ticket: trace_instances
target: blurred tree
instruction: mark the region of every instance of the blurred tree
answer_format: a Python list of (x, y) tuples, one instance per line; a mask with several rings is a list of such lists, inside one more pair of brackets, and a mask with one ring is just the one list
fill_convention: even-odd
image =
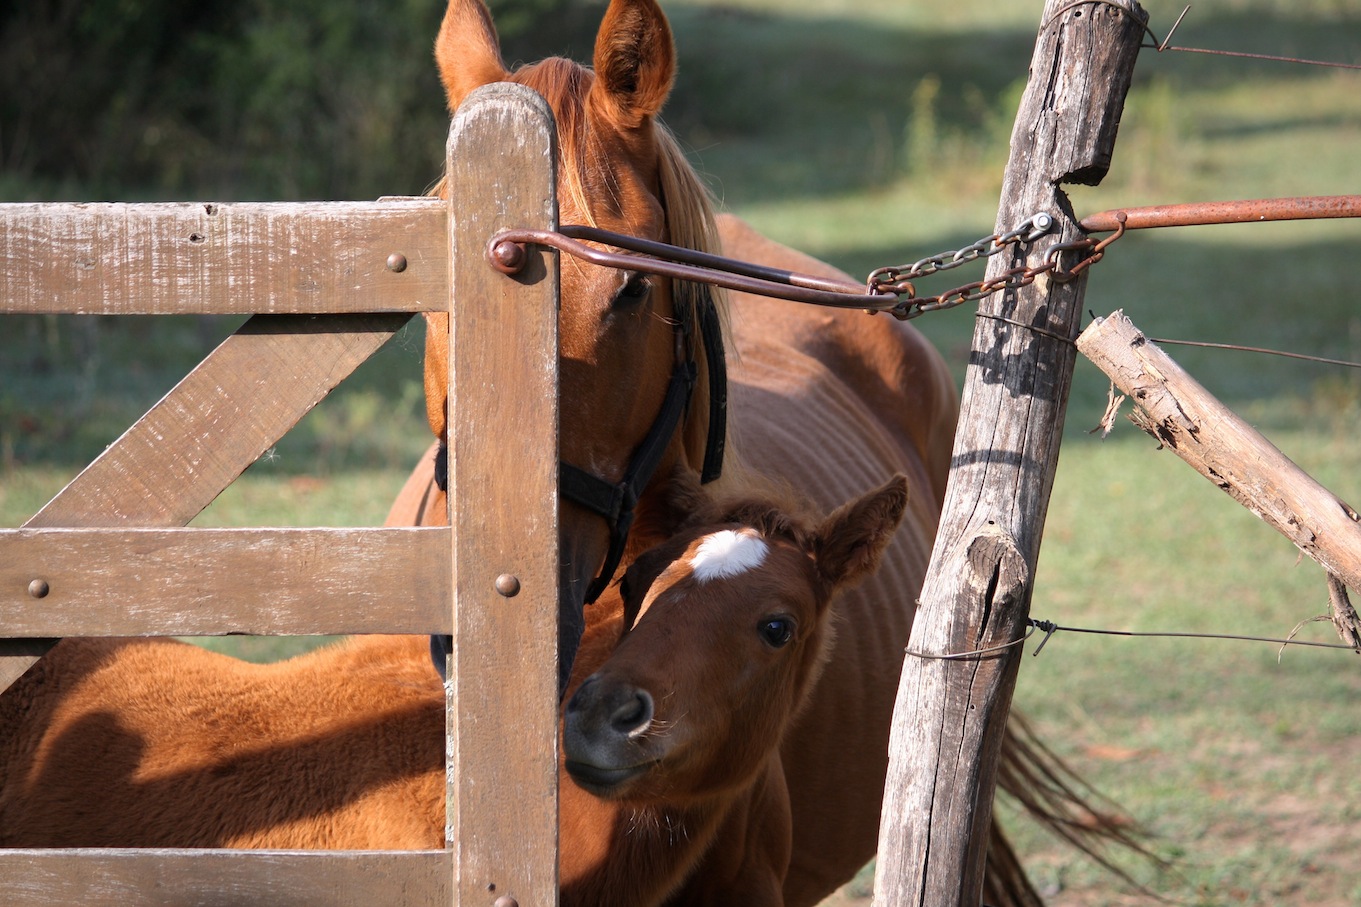
[[(236, 0), (48, 0), (0, 6), (0, 195), (86, 198), (361, 198), (422, 192), (439, 174), (448, 119), (430, 51), (446, 0)], [(493, 0), (492, 7), (510, 62), (556, 52), (582, 53), (604, 0)]]

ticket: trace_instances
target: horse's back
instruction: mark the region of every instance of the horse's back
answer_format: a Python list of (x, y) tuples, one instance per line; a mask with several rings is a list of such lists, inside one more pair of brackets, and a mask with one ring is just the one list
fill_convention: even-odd
[[(957, 415), (957, 396), (941, 355), (913, 328), (893, 318), (734, 294), (731, 309), (736, 358), (732, 368), (732, 421), (743, 462), (761, 474), (783, 479), (828, 509), (901, 471), (909, 477), (911, 499), (902, 524), (877, 573), (839, 600), (836, 646), (811, 701), (783, 748), (793, 808), (795, 855), (784, 891), (788, 905), (815, 904), (874, 854), (893, 705), (903, 656), (940, 513)], [(733, 217), (719, 217), (725, 255), (794, 271), (839, 276), (830, 266), (767, 239)]]
[[(342, 848), (351, 847), (439, 847), (442, 836), (441, 787), (443, 692), (417, 644), (398, 637), (374, 637), (340, 644), (273, 665), (255, 665), (170, 640), (64, 640), (0, 700), (0, 721), (11, 736), (0, 748), (0, 846), (145, 846)], [(428, 798), (433, 803), (424, 816), (418, 806)]]

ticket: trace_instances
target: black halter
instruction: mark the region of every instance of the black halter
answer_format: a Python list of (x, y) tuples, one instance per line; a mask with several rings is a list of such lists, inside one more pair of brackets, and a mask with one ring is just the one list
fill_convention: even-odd
[[(649, 432), (637, 448), (621, 482), (612, 483), (567, 462), (560, 462), (559, 492), (562, 497), (603, 517), (610, 528), (610, 546), (600, 571), (586, 591), (584, 604), (593, 604), (608, 585), (620, 563), (641, 494), (654, 475), (689, 406), (698, 371), (694, 355), (692, 332), (696, 324), (705, 352), (709, 382), (709, 424), (701, 480), (704, 484), (720, 477), (726, 441), (727, 381), (721, 326), (709, 286), (694, 284), (678, 284), (676, 293), (696, 296), (691, 303), (678, 302), (675, 323), (675, 363), (661, 409)], [(435, 462), (435, 480), (440, 489), (447, 491), (448, 450), (442, 442)]]

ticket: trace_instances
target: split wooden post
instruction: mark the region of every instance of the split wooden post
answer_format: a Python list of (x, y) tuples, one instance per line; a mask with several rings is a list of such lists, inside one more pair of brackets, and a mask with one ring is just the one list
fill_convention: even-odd
[[(1042, 276), (1027, 286), (994, 294), (981, 300), (942, 517), (904, 665), (894, 717), (875, 886), (875, 905), (976, 905), (981, 903), (996, 767), (1022, 649), (1012, 644), (1023, 637), (1076, 353), (1070, 339), (1077, 335), (1086, 273), (1064, 284)], [(1055, 230), (1035, 243), (1014, 247), (991, 258), (988, 277), (1037, 260), (1050, 245), (1084, 237), (1059, 185), (1065, 182), (1098, 183), (1109, 167), (1115, 135), (1147, 16), (1134, 0), (1047, 0), (1030, 69), (1030, 79), (1014, 126), (997, 221), (999, 235), (1041, 211), (1054, 216)], [(930, 656), (993, 650), (953, 661)], [(1060, 261), (1069, 267), (1082, 253)]]
[(504, 228), (556, 229), (555, 132), (547, 102), (525, 87), (499, 82), (472, 93), (456, 115), (448, 141), (450, 268), (449, 502), (453, 541), (454, 633), (448, 673), (448, 845), (453, 851), (455, 904), (467, 907), (556, 904), (557, 893), (557, 722), (558, 498), (557, 331), (558, 267), (554, 250), (531, 246), (527, 267), (511, 278), (490, 267), (487, 240)]

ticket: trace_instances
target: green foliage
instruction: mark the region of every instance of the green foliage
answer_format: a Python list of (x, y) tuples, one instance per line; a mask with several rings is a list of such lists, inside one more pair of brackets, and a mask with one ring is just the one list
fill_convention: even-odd
[[(172, 0), (62, 0), (52, 3), (9, 4), (0, 16), (0, 197), (52, 199), (56, 195), (76, 198), (358, 199), (423, 192), (440, 175), (448, 116), (430, 52), (444, 7), (443, 0), (326, 2), (314, 0), (179, 3)], [(493, 4), (509, 50), (580, 33), (562, 24), (596, 17), (596, 5), (565, 0), (503, 0)]]

